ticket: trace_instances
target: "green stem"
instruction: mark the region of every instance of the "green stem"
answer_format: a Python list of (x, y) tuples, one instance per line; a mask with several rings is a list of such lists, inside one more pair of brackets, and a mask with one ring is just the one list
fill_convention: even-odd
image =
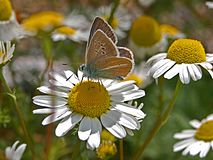
[(124, 160), (124, 153), (123, 144), (123, 140), (122, 138), (119, 142), (119, 146), (120, 154), (120, 160)]
[(149, 144), (151, 141), (155, 136), (163, 125), (166, 123), (173, 108), (175, 103), (180, 89), (182, 85), (182, 83), (178, 79), (176, 86), (173, 96), (171, 100), (164, 113), (161, 114), (155, 123), (151, 131), (146, 139), (145, 139), (144, 143), (140, 146), (133, 159), (134, 160), (139, 160), (145, 149)]
[(21, 125), (21, 127), (25, 136), (27, 143), (32, 153), (32, 157), (34, 157), (34, 151), (32, 139), (26, 127), (25, 121), (23, 117), (24, 117), (18, 105), (16, 97), (12, 90), (10, 88), (5, 79), (3, 75), (2, 70), (0, 70), (0, 78), (2, 82), (2, 83), (6, 90), (8, 94), (12, 99), (15, 106), (16, 111)]
[(108, 23), (111, 25), (113, 20), (114, 14), (116, 11), (119, 5), (120, 1), (121, 0), (115, 0), (114, 3), (114, 5), (111, 11), (110, 15), (108, 19)]
[(77, 138), (77, 141), (75, 145), (73, 150), (71, 159), (75, 160), (80, 154), (81, 141)]

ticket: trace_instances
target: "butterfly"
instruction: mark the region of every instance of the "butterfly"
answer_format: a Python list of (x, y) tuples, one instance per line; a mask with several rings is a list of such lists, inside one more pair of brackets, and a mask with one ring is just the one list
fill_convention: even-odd
[(117, 38), (113, 30), (109, 24), (106, 21), (99, 17), (96, 17), (92, 24), (89, 37), (87, 44), (85, 58), (85, 64), (81, 65), (79, 69), (79, 70), (83, 72), (83, 76), (90, 78), (99, 79), (97, 78), (118, 79), (122, 79), (128, 76), (132, 71), (134, 67), (134, 59), (133, 54), (128, 48), (122, 47), (118, 47), (116, 46), (117, 40)]

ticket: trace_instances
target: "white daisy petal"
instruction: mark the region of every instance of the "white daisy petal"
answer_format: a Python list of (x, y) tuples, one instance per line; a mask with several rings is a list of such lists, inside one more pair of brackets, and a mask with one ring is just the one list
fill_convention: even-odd
[(17, 147), (14, 157), (16, 158), (13, 160), (20, 160), (25, 150), (27, 145), (25, 144), (20, 145), (18, 148)]
[(148, 65), (149, 65), (154, 61), (158, 61), (162, 59), (166, 58), (167, 54), (168, 53), (161, 53), (159, 54), (158, 54), (154, 56), (153, 56), (149, 59), (148, 60), (146, 63)]
[(110, 93), (117, 90), (122, 89), (126, 87), (130, 87), (128, 86), (135, 83), (135, 81), (122, 81), (124, 82), (116, 83), (116, 85), (112, 85), (107, 88), (107, 89)]
[(42, 125), (47, 125), (53, 122), (55, 122), (64, 118), (70, 115), (72, 112), (68, 111), (68, 109), (66, 108), (64, 109), (62, 109), (58, 110), (54, 113), (48, 116), (42, 121)]
[(189, 122), (191, 126), (195, 128), (199, 128), (201, 125), (200, 121), (196, 120), (192, 120)]
[(49, 114), (54, 112), (54, 109), (50, 108), (42, 108), (44, 109), (39, 109), (33, 110), (33, 114)]
[(82, 119), (82, 115), (77, 114), (73, 113), (75, 114), (72, 114), (68, 117), (67, 117), (60, 122), (56, 128), (55, 132), (56, 136), (60, 137), (64, 135), (70, 130)]
[(131, 107), (129, 104), (123, 103), (119, 104), (115, 103), (112, 103), (112, 106), (118, 110), (122, 112), (126, 113), (139, 118), (144, 118), (146, 115), (140, 110), (136, 108)]
[(193, 80), (196, 81), (198, 80), (198, 77), (197, 77), (195, 72), (193, 68), (193, 65), (189, 64), (191, 65), (187, 65), (187, 68), (190, 75)]
[(164, 78), (170, 79), (177, 75), (179, 72), (180, 68), (180, 64), (176, 64), (168, 71), (167, 72), (164, 76)]
[(78, 78), (72, 71), (68, 70), (64, 71), (66, 77), (69, 82), (75, 84), (79, 83), (79, 79)]
[(41, 86), (43, 87), (39, 87), (38, 90), (43, 93), (57, 96), (61, 97), (68, 98), (68, 93), (61, 92), (53, 90), (46, 86)]
[(206, 156), (209, 151), (211, 147), (210, 143), (206, 143), (204, 142), (203, 142), (201, 147), (200, 145), (201, 150), (200, 148), (200, 155), (199, 153), (200, 158), (202, 158), (206, 157)]
[(191, 65), (191, 66), (194, 71), (195, 75), (197, 77), (197, 81), (198, 80), (202, 78), (202, 73), (201, 69), (198, 65), (192, 64)]
[(180, 79), (183, 84), (188, 84), (190, 82), (190, 78), (187, 68), (186, 64), (182, 64), (180, 70), (179, 71), (179, 75)]
[(66, 99), (59, 97), (55, 97), (51, 96), (41, 95), (42, 96), (37, 96), (33, 97), (33, 103), (40, 106), (47, 107), (55, 108), (62, 107), (67, 104), (67, 103)]
[(90, 146), (91, 149), (98, 148), (98, 147), (100, 144), (100, 136), (102, 129), (102, 127), (100, 121), (96, 118), (92, 118), (91, 121), (92, 122), (91, 125), (91, 130), (92, 128), (91, 135), (89, 137), (87, 142), (88, 146)]
[(160, 67), (154, 72), (153, 77), (153, 78), (157, 78), (164, 74), (167, 70), (171, 68), (175, 63), (174, 61), (168, 61), (168, 62), (164, 64), (164, 65)]
[(209, 114), (211, 115), (208, 115), (206, 119), (209, 120), (213, 120), (213, 114)]
[(201, 141), (196, 141), (198, 142), (195, 142), (189, 146), (190, 150), (189, 149), (189, 154), (193, 156), (197, 155), (201, 150), (201, 147), (200, 147), (202, 143)]
[(91, 130), (92, 125), (91, 127), (91, 125), (92, 121), (91, 123), (91, 118), (87, 117), (84, 117), (81, 122), (79, 127), (78, 134), (79, 139), (83, 140), (83, 141), (88, 139), (88, 137), (90, 136)]
[(116, 137), (119, 138), (124, 138), (126, 136), (126, 132), (124, 128), (116, 122), (112, 120), (108, 114), (109, 112), (101, 116), (101, 121), (104, 127), (111, 133)]
[(192, 138), (191, 139), (187, 139), (179, 142), (177, 143), (173, 146), (173, 150), (174, 152), (178, 152), (178, 151), (182, 150), (194, 142), (196, 141)]
[(211, 63), (207, 62), (202, 62), (204, 63), (200, 63), (201, 66), (207, 70), (211, 70), (213, 67)]
[(67, 80), (67, 79), (60, 75), (56, 73), (52, 72), (51, 71), (50, 76), (51, 76), (58, 82), (62, 85), (61, 86), (67, 87), (68, 88), (72, 88), (73, 86), (74, 85)]
[(152, 77), (153, 75), (158, 69), (166, 64), (172, 60), (169, 59), (163, 59), (157, 62), (150, 68), (149, 73)]
[(193, 137), (196, 131), (192, 130), (184, 130), (184, 131), (180, 133), (176, 133), (174, 136), (174, 138), (179, 139), (183, 139)]

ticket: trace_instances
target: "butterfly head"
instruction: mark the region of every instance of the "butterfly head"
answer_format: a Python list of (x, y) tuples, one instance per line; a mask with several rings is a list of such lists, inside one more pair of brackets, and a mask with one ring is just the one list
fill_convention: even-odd
[(84, 71), (86, 67), (86, 65), (85, 64), (81, 64), (79, 68), (80, 71), (84, 72)]

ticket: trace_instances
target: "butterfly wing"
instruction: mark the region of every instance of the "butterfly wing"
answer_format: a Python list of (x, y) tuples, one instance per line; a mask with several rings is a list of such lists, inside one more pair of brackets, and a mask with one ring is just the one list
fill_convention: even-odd
[(91, 40), (90, 44), (86, 53), (86, 57), (85, 62), (91, 66), (99, 59), (104, 59), (106, 57), (115, 57), (119, 55), (119, 52), (113, 41), (109, 38), (108, 37), (102, 30), (98, 29), (94, 34), (94, 35)]
[(100, 59), (95, 62), (95, 68), (98, 70), (96, 71), (98, 76), (99, 77), (114, 79), (118, 79), (123, 78), (129, 75), (133, 69), (134, 65), (134, 64), (131, 59), (124, 57), (105, 57), (107, 58)]
[(106, 21), (99, 17), (96, 17), (92, 24), (89, 37), (87, 44), (87, 48), (89, 46), (92, 38), (95, 33), (98, 29), (102, 30), (114, 43), (117, 43), (117, 38), (112, 28)]
[(119, 51), (119, 56), (121, 57), (125, 57), (133, 61), (134, 63), (134, 58), (133, 54), (131, 50), (125, 47), (117, 47)]

